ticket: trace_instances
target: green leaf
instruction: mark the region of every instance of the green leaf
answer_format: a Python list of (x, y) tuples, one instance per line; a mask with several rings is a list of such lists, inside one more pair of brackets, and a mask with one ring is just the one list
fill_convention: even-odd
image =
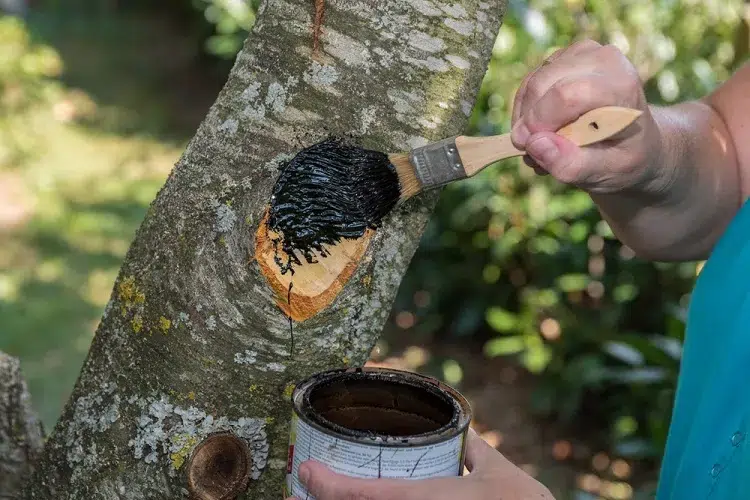
[(542, 340), (536, 333), (526, 336), (526, 350), (522, 357), (522, 361), (528, 370), (534, 373), (541, 373), (547, 366), (552, 359), (552, 349), (546, 344)]
[(497, 282), (500, 277), (501, 273), (501, 268), (494, 264), (489, 264), (484, 267), (482, 275), (485, 282), (489, 284), (493, 284)]
[(629, 283), (617, 285), (613, 292), (613, 297), (616, 302), (620, 303), (627, 302), (633, 300), (636, 296), (638, 292), (638, 288), (634, 285)]
[(676, 339), (669, 337), (659, 335), (655, 335), (650, 339), (651, 343), (660, 349), (671, 358), (676, 361), (680, 361), (682, 354), (682, 343)]
[(580, 273), (577, 274), (573, 273), (571, 274), (563, 275), (557, 279), (557, 284), (560, 289), (566, 292), (580, 291), (586, 288), (586, 287), (590, 281), (590, 277), (588, 275)]
[(645, 367), (640, 368), (617, 370), (608, 370), (608, 378), (613, 381), (621, 383), (632, 384), (650, 384), (662, 382), (666, 380), (668, 372), (665, 369), (656, 367)]
[(604, 352), (605, 352), (617, 359), (632, 366), (638, 366), (644, 364), (644, 355), (637, 349), (627, 343), (614, 341), (605, 343), (602, 348)]
[(527, 290), (528, 294), (529, 305), (540, 308), (549, 308), (558, 304), (559, 300), (558, 293), (555, 289), (549, 288), (550, 289), (534, 290)]
[(527, 348), (527, 349), (522, 357), (522, 361), (528, 370), (533, 373), (542, 373), (552, 359), (552, 351), (546, 344), (540, 344), (540, 345)]
[(614, 426), (614, 430), (618, 438), (623, 438), (629, 436), (635, 432), (638, 428), (638, 423), (634, 417), (630, 416), (621, 416), (615, 421)]
[(522, 352), (525, 348), (525, 342), (522, 336), (515, 336), (513, 337), (503, 337), (495, 338), (487, 342), (484, 349), (485, 353), (488, 357), (492, 357), (512, 355)]
[(646, 439), (638, 438), (632, 438), (634, 439), (629, 439), (618, 442), (615, 448), (615, 452), (623, 457), (638, 458), (653, 456), (654, 452), (653, 446)]
[(457, 361), (453, 360), (446, 360), (443, 364), (443, 377), (446, 383), (451, 385), (455, 385), (459, 383), (463, 378), (463, 371), (460, 365)]
[(614, 238), (614, 234), (611, 229), (608, 223), (604, 220), (600, 220), (596, 226), (596, 232), (601, 236), (607, 238)]
[(499, 307), (492, 307), (487, 310), (486, 317), (487, 323), (495, 330), (501, 332), (508, 332), (513, 331), (518, 321), (516, 316), (508, 311)]
[(560, 247), (559, 240), (545, 235), (540, 235), (531, 241), (530, 249), (535, 252), (544, 253), (544, 254), (553, 255), (559, 251)]
[(586, 221), (576, 221), (570, 228), (569, 236), (572, 241), (576, 243), (580, 243), (587, 239), (589, 232), (589, 227)]

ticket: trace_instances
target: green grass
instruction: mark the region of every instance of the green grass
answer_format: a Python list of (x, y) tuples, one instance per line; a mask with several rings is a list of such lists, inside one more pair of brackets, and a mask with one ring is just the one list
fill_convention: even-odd
[(80, 127), (62, 125), (51, 122), (43, 132), (44, 154), (19, 173), (28, 189), (34, 208), (30, 218), (24, 225), (2, 236), (0, 248), (0, 313), (2, 334), (0, 348), (21, 358), (36, 405), (48, 425), (54, 422), (78, 372), (111, 289), (112, 283), (134, 233), (180, 150), (142, 139), (102, 137)]
[[(218, 91), (218, 84), (209, 76), (194, 73), (192, 50), (170, 29), (152, 19), (129, 17), (63, 18), (36, 13), (29, 23), (36, 38), (59, 51), (65, 65), (62, 96), (50, 105), (35, 110), (26, 117), (36, 145), (31, 156), (0, 174), (22, 187), (21, 203), (29, 211), (23, 223), (0, 229), (0, 349), (20, 358), (36, 406), (48, 430), (53, 426), (75, 382), (127, 248), (149, 205)], [(74, 117), (63, 112), (65, 104)]]

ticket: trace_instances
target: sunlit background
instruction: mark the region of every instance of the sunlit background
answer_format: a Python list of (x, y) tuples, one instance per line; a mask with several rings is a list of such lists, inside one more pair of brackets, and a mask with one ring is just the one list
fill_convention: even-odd
[[(667, 432), (682, 343), (684, 312), (700, 263), (659, 265), (643, 262), (615, 240), (586, 195), (535, 175), (514, 159), (446, 190), (401, 288), (385, 333), (370, 361), (438, 376), (468, 395), (475, 409), (475, 426), (487, 441), (549, 486), (560, 500), (651, 498)], [(240, 0), (0, 0), (0, 7), (20, 14), (0, 17), (0, 350), (20, 357), (37, 407), (50, 430), (74, 383), (125, 252), (149, 204), (223, 84), (234, 57), (252, 24), (257, 3)], [(525, 74), (552, 51), (585, 36), (620, 47), (638, 67), (651, 102), (664, 104), (701, 96), (723, 81), (748, 55), (750, 5), (737, 0), (534, 0), (527, 2), (512, 0), (494, 47), (493, 58), (471, 120), (473, 135), (507, 132), (513, 93)]]

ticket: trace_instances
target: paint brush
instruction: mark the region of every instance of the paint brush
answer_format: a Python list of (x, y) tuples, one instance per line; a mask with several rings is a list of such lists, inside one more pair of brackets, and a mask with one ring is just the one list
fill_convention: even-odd
[[(283, 275), (299, 266), (317, 263), (343, 240), (360, 241), (370, 229), (376, 229), (393, 207), (416, 194), (476, 175), (491, 163), (526, 154), (513, 146), (509, 134), (480, 137), (455, 136), (417, 148), (406, 153), (392, 154), (365, 149), (342, 139), (330, 138), (304, 148), (280, 167), (280, 173), (273, 190), (266, 221), (267, 227), (273, 234), (267, 249)], [(642, 114), (640, 110), (609, 106), (591, 110), (556, 132), (580, 146), (584, 146), (605, 140), (623, 130)], [(263, 242), (270, 238), (265, 236), (257, 240)], [(353, 250), (342, 250), (343, 255)]]
[[(523, 150), (517, 149), (511, 142), (510, 133), (500, 135), (472, 137), (458, 136), (449, 138), (414, 149), (407, 153), (389, 154), (388, 159), (395, 168), (400, 186), (399, 203), (421, 192), (474, 176), (492, 163), (525, 154)], [(643, 112), (635, 109), (611, 106), (594, 109), (582, 115), (576, 120), (563, 127), (556, 132), (580, 147), (606, 140), (623, 130), (638, 118)], [(388, 177), (382, 176), (382, 182), (392, 182)], [(388, 191), (378, 187), (375, 191)], [(384, 203), (392, 203), (392, 200), (383, 200)]]

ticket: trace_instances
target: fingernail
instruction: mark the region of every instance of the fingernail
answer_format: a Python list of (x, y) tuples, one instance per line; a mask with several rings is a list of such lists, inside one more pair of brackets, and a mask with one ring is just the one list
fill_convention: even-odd
[(541, 137), (529, 143), (526, 147), (526, 152), (536, 159), (538, 163), (548, 164), (554, 161), (558, 157), (559, 153), (558, 148), (550, 138), (546, 137)]
[(301, 483), (305, 486), (307, 486), (308, 481), (310, 477), (310, 473), (311, 473), (309, 468), (310, 467), (305, 464), (301, 464), (299, 467), (298, 472), (298, 477)]
[(535, 160), (528, 155), (524, 155), (523, 160), (526, 165), (532, 168), (536, 175), (544, 176), (542, 175), (548, 175), (548, 172), (543, 169)]
[(529, 131), (526, 125), (521, 120), (512, 131), (512, 138), (515, 143), (521, 147), (524, 147), (530, 135)]
[(527, 154), (523, 155), (522, 159), (524, 163), (528, 166), (532, 168), (538, 168), (539, 166), (537, 162), (532, 157)]

